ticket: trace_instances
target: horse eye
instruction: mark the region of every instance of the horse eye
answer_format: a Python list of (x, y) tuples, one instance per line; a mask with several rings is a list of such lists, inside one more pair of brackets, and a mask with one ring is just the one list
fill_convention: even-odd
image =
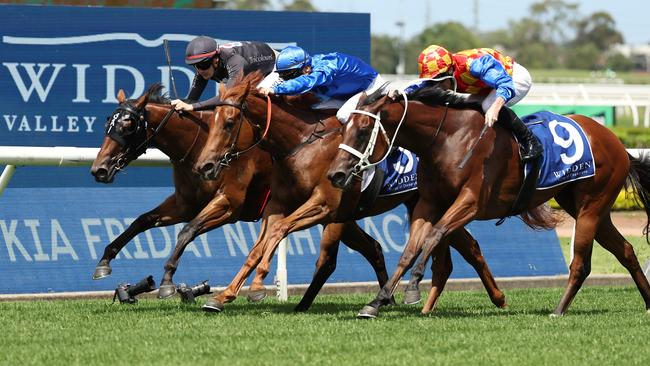
[(233, 119), (229, 118), (225, 121), (224, 127), (227, 131), (231, 131), (234, 127), (235, 123)]

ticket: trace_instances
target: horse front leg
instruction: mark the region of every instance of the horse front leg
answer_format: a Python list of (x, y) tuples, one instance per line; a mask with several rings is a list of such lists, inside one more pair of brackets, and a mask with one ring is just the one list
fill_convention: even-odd
[(396, 269), (391, 277), (388, 281), (380, 290), (374, 299), (361, 309), (356, 316), (359, 318), (374, 318), (378, 316), (380, 307), (389, 304), (392, 297), (403, 275), (413, 264), (421, 251), (421, 246), (423, 239), (433, 227), (429, 219), (436, 214), (435, 206), (421, 198), (417, 202), (414, 208), (411, 217), (410, 234), (405, 248), (400, 258)]
[(176, 245), (174, 251), (164, 266), (165, 271), (160, 285), (158, 297), (162, 299), (170, 297), (176, 293), (176, 287), (173, 281), (173, 277), (177, 269), (178, 262), (188, 244), (193, 241), (196, 237), (228, 222), (232, 218), (233, 209), (229, 200), (225, 195), (220, 194), (208, 203), (194, 219), (184, 226), (178, 236)]
[(320, 254), (316, 264), (316, 269), (314, 275), (310, 284), (300, 301), (294, 309), (294, 311), (299, 312), (307, 311), (313, 302), (313, 301), (325, 282), (334, 271), (336, 267), (339, 245), (339, 241), (343, 234), (345, 228), (350, 223), (342, 224), (332, 224), (325, 225), (322, 237), (320, 249)]
[[(435, 250), (438, 245), (442, 244), (443, 248), (448, 245), (447, 241), (442, 240), (448, 233), (453, 232), (469, 223), (475, 216), (477, 211), (477, 207), (473, 194), (468, 191), (463, 191), (445, 213), (439, 221), (435, 224), (430, 232), (424, 240), (423, 247), (423, 253), (414, 270), (419, 273), (424, 271), (428, 258), (432, 256), (434, 252), (443, 253), (445, 250)], [(423, 315), (429, 313), (432, 309), (442, 289), (434, 287), (432, 287), (429, 297), (422, 310)]]
[(278, 221), (271, 225), (268, 234), (268, 238), (265, 239), (264, 252), (263, 256), (257, 267), (257, 273), (250, 286), (250, 291), (254, 294), (265, 290), (263, 281), (270, 271), (270, 264), (273, 256), (281, 240), (293, 232), (301, 230), (324, 222), (327, 218), (331, 211), (323, 195), (316, 193), (310, 197), (310, 199), (290, 215), (283, 219)]
[(282, 205), (272, 199), (269, 203), (262, 221), (260, 232), (257, 240), (248, 255), (245, 262), (228, 286), (220, 293), (211, 298), (203, 305), (203, 309), (210, 312), (221, 312), (224, 308), (224, 304), (234, 301), (249, 275), (258, 264), (262, 258), (266, 241), (267, 232), (270, 225), (273, 225), (275, 221), (280, 220), (283, 216), (281, 212)]
[(141, 233), (154, 227), (159, 227), (171, 225), (188, 220), (186, 209), (177, 203), (176, 195), (170, 196), (157, 207), (152, 210), (141, 215), (129, 225), (126, 230), (105, 247), (103, 255), (96, 266), (95, 270), (92, 277), (95, 280), (101, 279), (110, 276), (112, 270), (110, 263), (124, 247), (136, 236)]

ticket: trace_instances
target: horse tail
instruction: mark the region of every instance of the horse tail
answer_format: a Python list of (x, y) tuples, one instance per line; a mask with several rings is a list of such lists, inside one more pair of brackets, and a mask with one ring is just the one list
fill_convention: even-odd
[(534, 230), (548, 230), (553, 229), (557, 226), (561, 219), (553, 209), (547, 204), (543, 204), (532, 209), (525, 211), (519, 215), (520, 219), (528, 226)]
[(646, 153), (641, 153), (637, 159), (628, 153), (631, 168), (625, 185), (626, 193), (630, 187), (636, 201), (642, 203), (648, 219), (642, 233), (646, 236), (646, 241), (650, 244), (649, 232), (650, 228), (650, 155)]

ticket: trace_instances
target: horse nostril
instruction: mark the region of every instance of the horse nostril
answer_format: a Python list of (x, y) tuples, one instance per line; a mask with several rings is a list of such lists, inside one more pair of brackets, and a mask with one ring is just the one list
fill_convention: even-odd
[(96, 169), (91, 171), (91, 174), (98, 180), (106, 178), (106, 177), (108, 174), (108, 170), (104, 168), (98, 168)]
[(206, 175), (211, 172), (214, 169), (215, 165), (213, 162), (208, 162), (199, 168), (199, 172), (204, 176), (208, 176)]
[(345, 180), (346, 176), (344, 172), (340, 171), (339, 171), (328, 174), (328, 178), (332, 183), (334, 187), (339, 188), (343, 188), (345, 184)]

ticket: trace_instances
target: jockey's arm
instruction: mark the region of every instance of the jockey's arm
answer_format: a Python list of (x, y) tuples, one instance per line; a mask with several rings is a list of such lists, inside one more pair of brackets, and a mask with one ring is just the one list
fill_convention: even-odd
[(283, 82), (277, 85), (273, 89), (274, 93), (278, 95), (292, 95), (305, 93), (319, 86), (331, 83), (337, 71), (328, 65), (327, 67), (320, 67), (314, 68), (310, 74), (300, 76), (294, 79)]
[(472, 61), (470, 68), (471, 75), (479, 79), (491, 88), (496, 89), (497, 96), (503, 98), (506, 103), (515, 96), (515, 91), (513, 79), (507, 72), (503, 65), (491, 55), (487, 54), (477, 59)]
[(503, 106), (513, 97), (515, 92), (514, 83), (511, 76), (507, 72), (502, 64), (491, 55), (487, 54), (473, 61), (470, 67), (470, 72), (473, 76), (478, 78), (491, 88), (496, 89), (496, 99), (485, 113), (485, 123), (491, 128), (498, 119), (499, 112)]

